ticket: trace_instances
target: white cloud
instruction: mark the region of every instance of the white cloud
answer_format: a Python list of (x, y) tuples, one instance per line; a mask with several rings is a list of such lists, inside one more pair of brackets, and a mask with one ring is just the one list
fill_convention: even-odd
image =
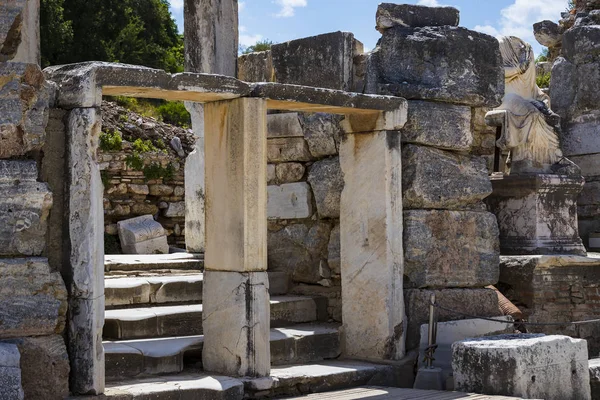
[(293, 17), (295, 14), (295, 9), (301, 7), (307, 7), (307, 0), (275, 0), (274, 3), (282, 7), (279, 12), (274, 16), (280, 18)]
[(183, 0), (170, 0), (170, 5), (175, 11), (183, 10), (184, 4), (183, 5)]
[(245, 26), (241, 25), (239, 27), (239, 32), (243, 33), (246, 32), (247, 32), (247, 28)]
[(477, 25), (474, 30), (483, 32), (497, 37), (502, 36), (516, 36), (537, 47), (537, 42), (533, 34), (533, 24), (543, 20), (550, 20), (557, 21), (560, 17), (560, 13), (566, 10), (566, 2), (563, 0), (514, 0), (514, 3), (501, 10), (501, 17), (496, 24)]
[(433, 7), (438, 7), (443, 6), (437, 1), (439, 0), (420, 0), (417, 2), (417, 6), (418, 5)]
[(240, 1), (238, 5), (238, 11), (240, 12), (244, 10), (246, 5), (246, 2), (244, 1)]
[(239, 36), (239, 44), (243, 47), (248, 47), (254, 45), (259, 41), (263, 39), (263, 36), (259, 34), (253, 35), (242, 34), (240, 35)]

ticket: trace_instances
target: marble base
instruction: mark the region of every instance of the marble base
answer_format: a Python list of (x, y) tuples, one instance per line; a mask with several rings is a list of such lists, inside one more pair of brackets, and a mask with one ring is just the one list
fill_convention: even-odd
[(500, 247), (502, 255), (543, 255), (562, 254), (587, 255), (579, 234), (577, 219), (577, 198), (584, 185), (583, 177), (576, 177), (546, 174), (521, 176), (506, 176), (500, 175), (492, 176), (493, 194), (486, 200), (491, 211), (496, 215), (500, 230)]

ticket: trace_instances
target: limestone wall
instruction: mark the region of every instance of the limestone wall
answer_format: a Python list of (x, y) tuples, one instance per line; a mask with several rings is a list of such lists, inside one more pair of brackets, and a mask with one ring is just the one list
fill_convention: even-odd
[(69, 360), (64, 339), (67, 308), (67, 288), (61, 276), (61, 265), (47, 260), (47, 235), (49, 228), (49, 217), (56, 199), (41, 174), (38, 163), (46, 141), (46, 130), (53, 89), (46, 81), (38, 65), (12, 61), (19, 46), (36, 45), (22, 41), (21, 34), (30, 30), (24, 21), (26, 0), (0, 3), (0, 46), (3, 50), (0, 56), (0, 322), (0, 396), (4, 399), (36, 399), (65, 398), (69, 393)]

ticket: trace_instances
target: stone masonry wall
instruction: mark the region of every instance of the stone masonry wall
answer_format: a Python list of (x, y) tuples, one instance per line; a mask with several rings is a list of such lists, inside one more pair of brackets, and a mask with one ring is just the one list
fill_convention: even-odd
[[(119, 251), (119, 239), (117, 235), (117, 222), (137, 216), (151, 214), (167, 230), (169, 245), (185, 249), (184, 161), (187, 155), (192, 150), (194, 139), (188, 130), (159, 122), (151, 118), (143, 117), (118, 106), (114, 103), (104, 102), (102, 107), (103, 117), (103, 134), (119, 135), (123, 140), (120, 150), (99, 149), (98, 159), (104, 184), (104, 221), (106, 237), (105, 242), (107, 253)], [(150, 141), (155, 151), (141, 153), (135, 150), (134, 140)], [(133, 165), (130, 160), (136, 152), (143, 161), (143, 167)], [(160, 166), (158, 175), (168, 176), (151, 176), (146, 168)]]
[(31, 63), (11, 62), (23, 44), (20, 37), (36, 26), (26, 26), (23, 16), (26, 1), (20, 0), (0, 4), (0, 86), (0, 354), (0, 396), (6, 400), (63, 398), (69, 395), (69, 379), (70, 363), (63, 337), (67, 311), (67, 289), (60, 273), (61, 264), (49, 262), (47, 256), (46, 235), (50, 228), (48, 220), (55, 200), (38, 167), (38, 161), (46, 141), (46, 127), (54, 90), (46, 81), (35, 56)]

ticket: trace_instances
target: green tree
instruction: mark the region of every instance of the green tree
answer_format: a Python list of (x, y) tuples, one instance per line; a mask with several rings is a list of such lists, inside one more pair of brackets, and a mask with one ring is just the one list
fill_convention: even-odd
[(183, 68), (183, 37), (178, 34), (176, 25), (169, 11), (169, 4), (167, 0), (41, 0), (41, 21), (42, 39), (42, 54), (44, 66), (58, 64), (97, 60), (126, 63), (164, 69), (170, 72), (181, 72)]
[(255, 44), (242, 49), (242, 53), (244, 54), (248, 54), (254, 52), (258, 52), (263, 51), (270, 50), (273, 44), (275, 44), (275, 43), (267, 39), (263, 40), (259, 40)]

